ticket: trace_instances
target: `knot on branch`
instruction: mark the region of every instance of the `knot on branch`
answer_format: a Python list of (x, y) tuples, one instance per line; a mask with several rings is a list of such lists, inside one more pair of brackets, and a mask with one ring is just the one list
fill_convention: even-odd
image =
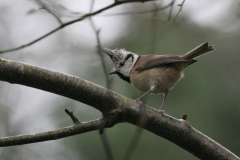
[(115, 109), (109, 112), (105, 113), (103, 113), (103, 118), (104, 118), (106, 122), (106, 126), (110, 127), (110, 128), (114, 126), (114, 125), (120, 121), (123, 112), (122, 111), (120, 108), (116, 108), (118, 109)]
[(102, 118), (104, 121), (105, 122), (104, 125), (100, 126), (100, 131), (99, 129), (100, 136), (103, 132), (105, 127), (106, 128), (110, 128), (114, 126), (114, 125), (120, 121), (122, 114), (122, 110), (118, 108), (116, 109), (115, 109), (109, 112), (105, 113), (103, 113), (103, 118)]

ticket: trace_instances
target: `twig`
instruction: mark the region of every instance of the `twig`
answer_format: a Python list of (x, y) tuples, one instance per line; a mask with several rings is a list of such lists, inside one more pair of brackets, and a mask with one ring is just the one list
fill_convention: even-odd
[[(142, 134), (143, 130), (143, 128), (137, 127), (134, 133), (131, 141), (124, 156), (123, 156), (122, 160), (130, 160), (133, 154), (136, 149)], [(141, 115), (139, 121), (138, 126), (144, 127), (145, 126), (147, 121), (147, 117), (143, 115)]]
[(173, 0), (170, 6), (170, 8), (169, 15), (167, 21), (170, 21), (171, 19), (173, 7), (175, 0)]
[(106, 132), (104, 132), (100, 135), (101, 139), (101, 140), (103, 144), (105, 150), (108, 160), (114, 160), (115, 159), (112, 153), (112, 152), (108, 139), (106, 135)]
[(62, 22), (60, 18), (53, 12), (51, 10), (45, 3), (40, 0), (36, 0), (43, 8), (44, 9), (46, 10), (55, 17), (60, 24), (61, 26), (62, 24)]
[(42, 36), (37, 39), (35, 39), (35, 40), (31, 42), (26, 44), (19, 47), (14, 48), (6, 50), (4, 50), (0, 51), (0, 54), (9, 52), (18, 50), (29, 46), (41, 40), (54, 33), (60, 29), (64, 27), (62, 26), (60, 26), (50, 32)]
[(173, 1), (166, 5), (166, 6), (159, 8), (157, 8), (149, 10), (136, 12), (132, 12), (118, 13), (113, 13), (111, 14), (112, 13), (101, 15), (102, 16), (116, 16), (127, 15), (140, 14), (144, 14), (148, 13), (155, 12), (166, 9), (171, 6), (172, 6), (174, 0)]
[[(154, 20), (151, 21), (150, 32), (150, 42), (149, 47), (150, 45), (149, 49), (149, 53), (147, 54), (155, 54), (154, 51), (155, 53), (156, 40), (158, 28), (158, 26), (156, 25)], [(154, 13), (153, 11), (152, 19), (155, 19), (157, 15), (157, 11), (155, 11)], [(157, 7), (155, 3), (154, 4), (155, 9)]]
[(106, 63), (103, 56), (102, 47), (99, 35), (100, 31), (100, 29), (97, 29), (94, 23), (94, 22), (90, 16), (89, 20), (93, 30), (96, 36), (97, 42), (97, 52), (100, 58), (101, 64), (103, 68), (104, 73), (106, 82), (106, 88), (110, 89), (111, 85), (111, 81), (112, 82), (109, 77), (108, 74), (107, 70)]
[(143, 131), (143, 129), (139, 127), (137, 127), (132, 137), (132, 139), (127, 149), (127, 151), (123, 157), (122, 160), (127, 160), (131, 159), (132, 156), (139, 142), (141, 135)]
[(179, 14), (182, 10), (182, 8), (184, 4), (185, 0), (183, 0), (181, 4), (179, 4), (177, 5), (181, 7), (180, 8), (178, 12), (172, 22), (174, 22), (178, 16)]
[[(129, 12), (117, 13), (113, 13), (98, 15), (99, 16), (106, 16), (104, 17), (113, 16), (119, 16), (130, 15), (139, 14), (143, 14), (150, 13), (156, 11), (160, 11), (166, 9), (172, 5), (172, 2), (171, 2), (165, 6), (160, 8), (143, 11), (135, 12)], [(64, 9), (66, 10), (69, 12), (70, 12), (71, 15), (68, 16), (66, 15), (63, 16), (72, 17), (76, 17), (87, 13), (77, 12), (73, 12), (69, 11), (70, 10)]]
[[(92, 17), (89, 17), (89, 21), (96, 36), (97, 44), (97, 52), (100, 58), (104, 73), (106, 81), (106, 85), (109, 90), (110, 88), (110, 83), (111, 83), (108, 75), (105, 61), (103, 57), (102, 51), (102, 47), (99, 35), (100, 31), (100, 29), (97, 29), (93, 20)], [(106, 137), (106, 132), (102, 132), (104, 131), (104, 128), (101, 128), (100, 131), (100, 136), (102, 143), (104, 147), (105, 152), (108, 159), (109, 160), (113, 160), (115, 159), (112, 153), (112, 152), (108, 139), (107, 135)], [(93, 8), (95, 0), (93, 0), (91, 1), (90, 10), (90, 14), (93, 10)]]
[(155, 1), (153, 0), (130, 0), (126, 1), (116, 1), (113, 3), (92, 13), (89, 13), (82, 16), (81, 17), (71, 21), (64, 23), (63, 23), (58, 27), (44, 35), (34, 40), (33, 41), (19, 47), (14, 48), (6, 50), (4, 50), (0, 51), (0, 55), (2, 53), (5, 53), (18, 50), (24, 48), (33, 44), (52, 34), (61, 29), (69, 25), (83, 20), (89, 17), (93, 16), (102, 12), (108, 9), (112, 8), (121, 4), (133, 2), (140, 2), (151, 1)]
[(65, 109), (65, 111), (71, 118), (74, 124), (80, 124), (79, 120), (74, 116), (73, 111), (71, 113), (69, 110)]
[(183, 0), (181, 4), (179, 4), (177, 5), (181, 7), (180, 8), (178, 12), (172, 21), (171, 18), (173, 6), (172, 4), (169, 14), (168, 20), (166, 22), (168, 23), (165, 23), (164, 27), (166, 27), (171, 24), (175, 21), (179, 14), (182, 10), (183, 5), (185, 1), (186, 0)]

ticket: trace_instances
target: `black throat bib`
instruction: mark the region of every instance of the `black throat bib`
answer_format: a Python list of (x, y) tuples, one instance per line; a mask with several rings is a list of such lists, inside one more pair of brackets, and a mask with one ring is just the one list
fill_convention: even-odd
[(126, 81), (131, 84), (130, 77), (129, 76), (125, 76), (122, 74), (118, 72), (116, 73), (122, 80)]

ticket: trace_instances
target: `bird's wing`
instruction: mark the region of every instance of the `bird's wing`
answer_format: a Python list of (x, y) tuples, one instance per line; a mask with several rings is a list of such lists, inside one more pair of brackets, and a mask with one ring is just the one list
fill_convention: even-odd
[(182, 59), (181, 56), (173, 55), (141, 55), (139, 59), (134, 68), (135, 71), (143, 71), (149, 69), (166, 65), (170, 64), (181, 63), (189, 63), (189, 61)]

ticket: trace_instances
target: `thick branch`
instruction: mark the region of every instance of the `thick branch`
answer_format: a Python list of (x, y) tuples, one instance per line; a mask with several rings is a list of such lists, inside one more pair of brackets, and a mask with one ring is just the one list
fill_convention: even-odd
[[(57, 72), (13, 61), (0, 59), (0, 80), (36, 88), (70, 98), (89, 105), (101, 111), (105, 118), (106, 126), (110, 127), (121, 122), (127, 122), (141, 127), (157, 135), (167, 139), (193, 154), (201, 159), (224, 159), (239, 160), (239, 158), (231, 152), (213, 140), (198, 131), (189, 125), (185, 120), (181, 119), (179, 120), (172, 117), (148, 106), (144, 105), (140, 107), (139, 103), (118, 94), (107, 89), (82, 79)], [(64, 137), (66, 130), (58, 136), (57, 135), (49, 133), (50, 139), (47, 135), (42, 137), (44, 137), (48, 140)], [(139, 117), (143, 117), (147, 120), (143, 127), (139, 122)], [(10, 140), (7, 138), (1, 138), (0, 142), (6, 144)], [(78, 132), (74, 130), (73, 133), (82, 133), (90, 130), (85, 129), (84, 131)], [(33, 143), (37, 141), (30, 140), (26, 143)], [(73, 126), (74, 127), (83, 125), (83, 123)], [(90, 123), (101, 123), (98, 121), (94, 121)], [(20, 138), (23, 145), (25, 140)], [(39, 138), (38, 142), (44, 140)], [(96, 130), (95, 126), (92, 130)], [(28, 138), (27, 134), (24, 138)], [(96, 125), (101, 127), (101, 124)]]
[[(84, 103), (94, 107), (104, 113), (105, 112), (113, 110), (111, 109), (116, 109), (118, 105), (121, 105), (119, 101), (119, 95), (107, 89), (100, 86), (95, 85), (92, 83), (77, 77), (71, 76), (57, 72), (38, 67), (25, 64), (13, 61), (0, 59), (0, 80), (5, 81), (12, 83), (20, 84), (28, 86), (50, 92), (70, 98)], [(117, 99), (112, 99), (115, 97)]]

